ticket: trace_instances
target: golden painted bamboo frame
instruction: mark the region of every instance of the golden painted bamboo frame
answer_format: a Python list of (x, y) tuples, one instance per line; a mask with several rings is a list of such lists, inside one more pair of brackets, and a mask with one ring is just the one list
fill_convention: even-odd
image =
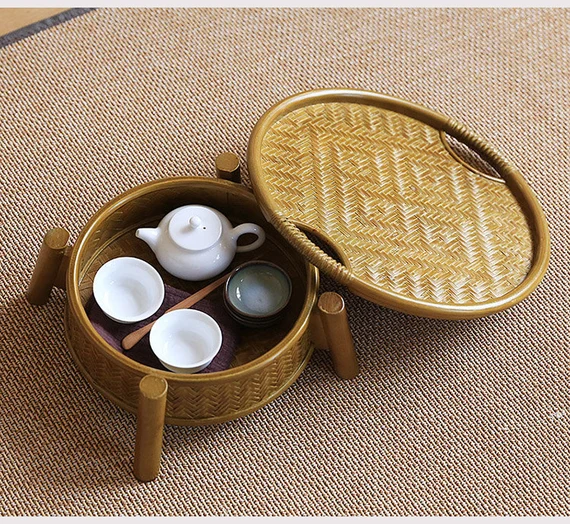
[[(80, 260), (87, 244), (107, 218), (127, 203), (141, 197), (165, 190), (176, 190), (190, 184), (202, 193), (210, 192), (218, 198), (228, 198), (257, 208), (253, 194), (242, 186), (232, 182), (201, 177), (178, 177), (150, 182), (136, 187), (122, 194), (100, 209), (84, 227), (72, 250), (66, 282), (67, 303), (65, 313), (65, 333), (69, 348), (79, 369), (91, 385), (108, 399), (123, 409), (135, 413), (137, 409), (140, 379), (150, 374), (168, 381), (168, 400), (166, 410), (166, 423), (177, 425), (198, 425), (219, 423), (247, 415), (270, 402), (286, 390), (297, 378), (309, 361), (314, 347), (310, 339), (309, 322), (316, 300), (319, 282), (318, 269), (307, 263), (304, 268), (306, 285), (301, 311), (290, 331), (274, 346), (260, 357), (248, 363), (223, 371), (205, 374), (184, 375), (158, 370), (138, 363), (109, 346), (97, 332), (87, 317), (80, 293)], [(194, 400), (191, 407), (194, 415), (188, 415), (189, 407), (187, 399), (191, 396)], [(210, 391), (215, 391), (216, 403), (209, 400)]]

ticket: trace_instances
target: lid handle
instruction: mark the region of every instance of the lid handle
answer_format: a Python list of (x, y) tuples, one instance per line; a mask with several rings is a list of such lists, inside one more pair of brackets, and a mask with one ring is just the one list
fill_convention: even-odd
[(202, 220), (197, 216), (192, 216), (189, 221), (189, 226), (190, 224), (191, 229), (195, 229), (199, 228), (202, 223)]
[[(459, 162), (470, 170), (495, 181), (508, 184), (513, 178), (517, 178), (520, 174), (513, 165), (501, 157), (497, 150), (483, 139), (479, 137), (469, 130), (462, 124), (450, 118), (449, 118), (443, 128), (439, 130), (441, 139), (444, 146), (454, 159)], [(496, 177), (483, 172), (459, 156), (453, 149), (449, 143), (446, 135), (449, 135), (466, 146), (477, 155), (493, 169), (494, 169), (501, 178)]]
[(353, 276), (350, 270), (345, 266), (327, 254), (319, 247), (315, 244), (296, 226), (287, 218), (282, 217), (281, 220), (273, 220), (272, 224), (286, 240), (290, 242), (303, 257), (333, 278), (334, 280), (343, 285), (348, 285), (351, 281)]

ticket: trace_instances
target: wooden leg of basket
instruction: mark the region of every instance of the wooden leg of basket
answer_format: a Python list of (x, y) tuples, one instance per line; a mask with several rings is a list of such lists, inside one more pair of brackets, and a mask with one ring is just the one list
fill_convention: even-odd
[(47, 232), (43, 240), (33, 273), (27, 291), (26, 296), (29, 303), (36, 305), (42, 305), (48, 302), (52, 288), (55, 284), (69, 238), (69, 232), (62, 228), (54, 228)]
[(325, 333), (321, 317), (320, 311), (318, 307), (316, 303), (309, 320), (309, 328), (311, 336), (311, 339), (317, 349), (328, 349), (328, 344)]
[(340, 378), (347, 379), (355, 378), (359, 372), (359, 367), (348, 320), (347, 312), (343, 298), (339, 294), (332, 292), (325, 292), (320, 297), (318, 301), (318, 306), (326, 338), (333, 362), (335, 371)]
[(54, 282), (54, 286), (64, 290), (66, 289), (66, 285), (67, 271), (69, 266), (71, 255), (72, 250), (72, 246), (67, 246), (64, 250), (58, 273)]
[(134, 462), (134, 474), (137, 479), (144, 482), (154, 480), (159, 473), (161, 456), (168, 384), (165, 379), (151, 375), (146, 375), (139, 384), (139, 394)]
[(230, 152), (219, 154), (215, 161), (216, 177), (239, 183), (241, 179), (240, 174), (240, 161), (238, 156)]

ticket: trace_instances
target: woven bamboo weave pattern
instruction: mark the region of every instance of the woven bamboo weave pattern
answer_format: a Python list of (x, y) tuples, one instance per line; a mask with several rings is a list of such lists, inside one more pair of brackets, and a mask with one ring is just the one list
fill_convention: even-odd
[(321, 103), (294, 110), (273, 124), (264, 137), (262, 145), (262, 167), (275, 205), (281, 215), (327, 234), (355, 274), (396, 293), (433, 302), (452, 304), (477, 303), (501, 296), (513, 289), (525, 278), (532, 260), (532, 242), (526, 219), (517, 202), (506, 185), (480, 176), (457, 162), (444, 148), (437, 130), (412, 118), (373, 106), (350, 103)]
[[(169, 387), (166, 418), (169, 424), (192, 425), (208, 424), (219, 419), (237, 418), (257, 409), (276, 397), (293, 381), (306, 365), (312, 353), (312, 348), (309, 338), (309, 332), (305, 331), (284, 351), (261, 368), (251, 372), (240, 379), (231, 381), (215, 380), (202, 382), (189, 380), (169, 380)], [(99, 391), (122, 407), (132, 412), (136, 412), (140, 380), (148, 373), (127, 365), (122, 365), (107, 354), (101, 351), (96, 343), (88, 337), (75, 318), (66, 311), (65, 320), (66, 332), (70, 349), (85, 376)]]
[[(0, 367), (2, 375), (0, 515), (9, 516), (408, 516), (570, 516), (570, 351), (570, 176), (570, 103), (570, 10), (554, 9), (98, 9), (0, 49), (0, 170), (1, 200)], [(497, 148), (518, 169), (536, 193), (547, 217), (552, 241), (551, 264), (541, 285), (517, 305), (487, 317), (458, 322), (407, 315), (354, 295), (322, 272), (321, 291), (338, 291), (345, 298), (362, 373), (356, 381), (339, 381), (327, 351), (314, 351), (308, 366), (285, 394), (250, 415), (223, 423), (193, 427), (169, 425), (165, 428), (160, 478), (140, 484), (131, 475), (137, 417), (97, 393), (78, 369), (66, 345), (63, 318), (67, 295), (57, 288), (46, 306), (30, 306), (24, 296), (44, 233), (55, 226), (68, 228), (73, 244), (94, 213), (109, 200), (139, 184), (162, 178), (193, 175), (214, 176), (214, 158), (223, 151), (234, 151), (242, 161), (242, 175), (247, 185), (252, 172), (245, 160), (252, 129), (270, 106), (296, 93), (329, 86), (367, 90), (409, 100), (455, 119)]]

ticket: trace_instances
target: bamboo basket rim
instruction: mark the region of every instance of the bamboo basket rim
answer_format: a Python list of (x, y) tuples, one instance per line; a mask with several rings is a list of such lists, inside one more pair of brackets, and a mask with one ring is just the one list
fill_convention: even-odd
[(302, 308), (296, 321), (285, 337), (264, 354), (245, 364), (225, 370), (203, 374), (183, 374), (169, 372), (144, 365), (137, 362), (113, 348), (99, 335), (89, 320), (81, 301), (79, 290), (79, 267), (78, 260), (84, 249), (88, 238), (101, 222), (129, 200), (163, 188), (171, 187), (173, 183), (179, 184), (190, 183), (216, 185), (222, 190), (229, 187), (242, 193), (245, 198), (255, 199), (254, 195), (244, 187), (233, 182), (213, 178), (194, 176), (182, 176), (151, 181), (134, 187), (122, 193), (101, 207), (90, 219), (82, 230), (73, 247), (66, 279), (66, 291), (71, 315), (75, 315), (87, 337), (104, 351), (118, 364), (145, 374), (153, 374), (164, 378), (171, 382), (187, 383), (193, 381), (200, 382), (204, 381), (221, 383), (230, 381), (255, 371), (275, 359), (292, 343), (301, 337), (308, 327), (311, 312), (315, 303), (319, 282), (318, 269), (309, 263), (306, 264), (307, 287)]
[[(341, 284), (346, 285), (353, 293), (373, 302), (405, 313), (434, 318), (451, 319), (467, 319), (480, 317), (503, 310), (516, 304), (528, 296), (539, 284), (549, 267), (550, 241), (546, 218), (535, 194), (520, 172), (486, 141), (451, 118), (420, 105), (402, 99), (365, 90), (335, 88), (311, 90), (296, 94), (279, 102), (264, 113), (255, 126), (250, 137), (247, 154), (251, 184), (258, 203), (265, 217), (287, 240), (313, 264)], [(339, 246), (334, 244), (325, 234), (286, 216), (279, 210), (264, 177), (261, 152), (264, 137), (273, 124), (290, 112), (307, 106), (333, 102), (340, 102), (370, 105), (396, 112), (415, 119), (436, 129), (439, 133), (444, 146), (454, 159), (478, 175), (506, 184), (523, 210), (532, 236), (532, 258), (531, 267), (520, 284), (502, 296), (482, 302), (460, 304), (435, 303), (393, 292), (357, 276), (352, 271), (348, 259)], [(501, 175), (502, 181), (484, 174), (461, 160), (452, 152), (446, 139), (446, 134), (455, 138), (476, 152)], [(342, 263), (338, 262), (324, 252), (301, 231), (301, 227), (328, 241), (337, 252)]]

